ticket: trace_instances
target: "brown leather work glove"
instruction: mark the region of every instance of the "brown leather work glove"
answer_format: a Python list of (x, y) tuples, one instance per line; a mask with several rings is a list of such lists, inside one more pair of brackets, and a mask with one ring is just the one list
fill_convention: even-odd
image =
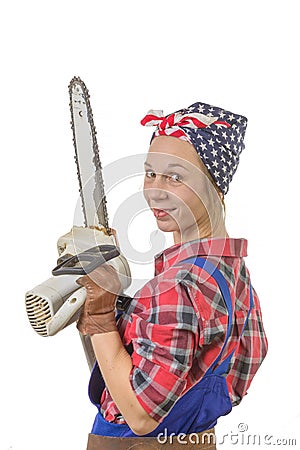
[(79, 278), (77, 281), (78, 284), (86, 288), (87, 294), (86, 300), (84, 304), (82, 312), (76, 326), (80, 332), (85, 335), (90, 335), (110, 332), (117, 330), (115, 319), (115, 307), (118, 294), (121, 288), (121, 284), (117, 272), (111, 265), (103, 264), (89, 274)]

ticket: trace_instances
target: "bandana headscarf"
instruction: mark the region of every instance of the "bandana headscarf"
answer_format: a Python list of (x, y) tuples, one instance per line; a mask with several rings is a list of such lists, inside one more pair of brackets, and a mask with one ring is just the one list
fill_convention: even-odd
[(145, 126), (155, 126), (157, 127), (152, 136), (151, 141), (155, 137), (163, 135), (176, 137), (189, 142), (192, 144), (220, 190), (225, 194), (228, 192), (229, 185), (236, 170), (239, 162), (239, 156), (245, 146), (243, 142), (247, 124), (247, 119), (243, 116), (232, 113), (221, 108), (212, 106), (204, 103), (197, 102), (185, 109), (180, 110), (164, 117), (163, 112), (152, 110), (142, 119), (141, 124)]

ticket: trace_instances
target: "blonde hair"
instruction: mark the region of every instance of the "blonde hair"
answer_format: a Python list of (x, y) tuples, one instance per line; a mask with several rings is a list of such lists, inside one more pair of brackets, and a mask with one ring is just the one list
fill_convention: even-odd
[(213, 186), (219, 198), (220, 198), (223, 209), (224, 214), (224, 218), (225, 220), (226, 212), (226, 206), (224, 196), (225, 198), (224, 194), (217, 185), (214, 179), (205, 165), (202, 160), (199, 154), (197, 152), (198, 159), (199, 161), (203, 172), (209, 180)]
[(204, 186), (205, 184), (206, 195), (201, 200), (206, 210), (210, 224), (211, 232), (210, 238), (216, 236), (220, 237), (220, 231), (222, 236), (224, 232), (225, 234), (224, 238), (227, 234), (225, 222), (226, 216), (226, 208), (224, 198), (224, 194), (217, 185), (214, 179), (205, 165), (202, 160), (198, 153), (197, 154), (200, 168), (203, 175), (205, 179)]

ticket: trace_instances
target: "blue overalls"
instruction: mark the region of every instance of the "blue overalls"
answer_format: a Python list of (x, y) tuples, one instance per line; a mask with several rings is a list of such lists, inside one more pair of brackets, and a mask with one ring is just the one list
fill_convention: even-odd
[[(185, 259), (183, 262), (193, 263), (204, 269), (207, 272), (215, 279), (219, 287), (227, 307), (228, 313), (228, 323), (226, 337), (220, 353), (216, 359), (209, 368), (202, 379), (191, 388), (176, 402), (171, 410), (155, 430), (143, 436), (146, 437), (155, 437), (162, 433), (167, 433), (168, 437), (173, 432), (176, 436), (180, 433), (188, 434), (193, 433), (199, 433), (214, 427), (217, 422), (218, 417), (228, 414), (232, 410), (232, 406), (226, 382), (226, 375), (229, 368), (230, 361), (235, 351), (237, 346), (225, 360), (217, 367), (231, 333), (233, 309), (231, 298), (227, 282), (221, 272), (211, 263), (207, 260), (199, 257)], [(91, 433), (102, 436), (125, 437), (142, 437), (133, 433), (128, 424), (117, 424), (106, 421), (101, 414), (99, 400), (105, 385), (99, 368), (96, 362), (92, 372), (89, 385), (89, 396), (91, 401), (98, 409)], [(253, 304), (253, 298), (252, 289), (250, 285), (250, 306), (246, 320), (243, 326), (242, 335), (248, 320)]]

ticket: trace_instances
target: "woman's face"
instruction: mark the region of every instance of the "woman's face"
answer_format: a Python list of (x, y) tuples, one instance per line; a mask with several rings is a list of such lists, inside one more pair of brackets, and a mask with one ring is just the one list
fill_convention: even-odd
[(152, 142), (145, 163), (144, 196), (149, 206), (155, 215), (159, 229), (165, 232), (174, 232), (174, 243), (211, 236), (212, 232), (212, 224), (208, 212), (211, 208), (212, 201), (212, 195), (220, 200), (210, 181), (204, 172), (203, 166), (193, 146), (187, 142), (171, 136), (158, 136)]

